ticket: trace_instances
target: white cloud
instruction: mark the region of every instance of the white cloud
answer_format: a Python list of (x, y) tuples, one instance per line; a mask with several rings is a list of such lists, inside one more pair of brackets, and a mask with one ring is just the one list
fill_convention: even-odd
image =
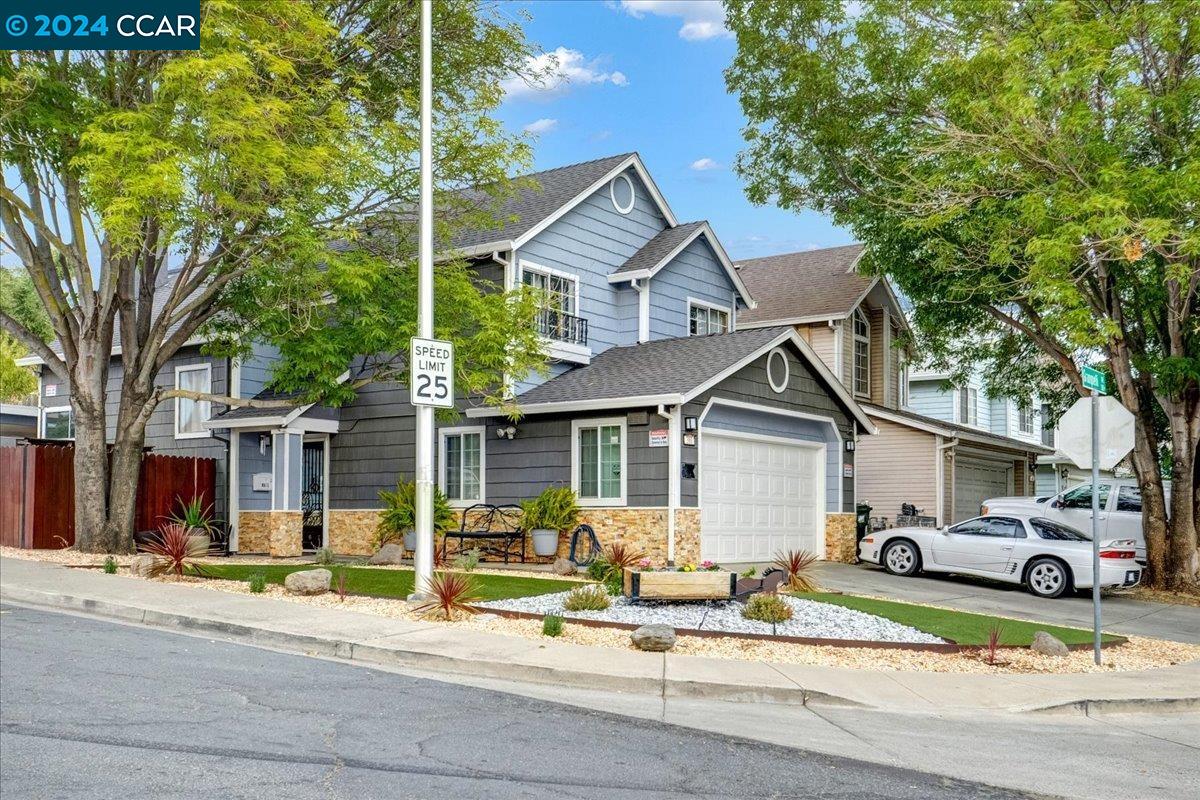
[(501, 83), (508, 99), (520, 98), (549, 99), (558, 97), (579, 86), (609, 84), (621, 87), (628, 86), (629, 80), (623, 72), (605, 70), (600, 59), (588, 59), (580, 51), (560, 46), (551, 52), (529, 57), (527, 63), (528, 71), (539, 76), (531, 82), (520, 76), (512, 76)]
[(548, 133), (558, 128), (558, 120), (551, 118), (541, 118), (524, 126), (523, 130), (528, 133), (539, 134)]
[(695, 161), (690, 164), (690, 169), (694, 171), (708, 171), (722, 168), (720, 164), (712, 158), (704, 157)]
[(605, 129), (596, 132), (591, 136), (591, 140), (596, 142), (608, 140), (612, 135), (612, 131)]
[(685, 40), (694, 41), (732, 37), (731, 33), (724, 25), (724, 8), (720, 0), (620, 0), (618, 8), (636, 19), (642, 19), (648, 14), (664, 17), (680, 17), (683, 23), (678, 32), (679, 36)]

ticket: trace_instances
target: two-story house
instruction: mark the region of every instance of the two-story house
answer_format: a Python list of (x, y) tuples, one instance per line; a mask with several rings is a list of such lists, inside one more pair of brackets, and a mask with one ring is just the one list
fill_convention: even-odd
[[(885, 278), (861, 275), (856, 269), (864, 247), (858, 244), (741, 261), (738, 272), (759, 304), (739, 316), (738, 329), (793, 325), (861, 406), (879, 432), (858, 442), (854, 476), (856, 497), (873, 507), (873, 515), (894, 519), (903, 503), (910, 503), (942, 524), (977, 516), (980, 501), (993, 495), (1029, 494), (1034, 459), (1050, 450), (1041, 446), (1038, 423), (1017, 415), (1015, 405), (996, 410), (995, 423), (987, 399), (981, 399), (978, 387), (964, 390), (959, 419), (959, 395), (928, 397), (924, 381), (910, 382), (911, 353), (901, 344), (908, 325), (899, 301)], [(1032, 424), (1033, 434), (1015, 435), (1027, 424)], [(949, 413), (940, 415), (943, 404)]]
[[(462, 232), (446, 254), (470, 258), (482, 275), (507, 288), (529, 283), (544, 291), (547, 301), (538, 322), (550, 363), (548, 375), (530, 377), (514, 387), (523, 416), (514, 423), (491, 408), (462, 403), (460, 420), (437, 427), (436, 467), (440, 486), (455, 507), (520, 502), (553, 485), (571, 486), (601, 541), (628, 540), (657, 561), (764, 561), (782, 549), (801, 548), (844, 560), (854, 557), (854, 442), (875, 428), (859, 404), (792, 325), (733, 332), (738, 317), (752, 309), (755, 301), (707, 221), (679, 222), (637, 154), (624, 154), (532, 174), (537, 187), (521, 191), (500, 208), (501, 229)], [(377, 493), (414, 474), (414, 414), (406, 388), (393, 382), (362, 388), (355, 401), (337, 410), (299, 404), (286, 410), (241, 408), (216, 414), (202, 427), (229, 440), (229, 517), (236, 521), (238, 550), (289, 556), (323, 544), (342, 554), (370, 553), (381, 506)], [(256, 377), (270, 361), (266, 353), (254, 366)], [(241, 365), (243, 383), (252, 365)]]

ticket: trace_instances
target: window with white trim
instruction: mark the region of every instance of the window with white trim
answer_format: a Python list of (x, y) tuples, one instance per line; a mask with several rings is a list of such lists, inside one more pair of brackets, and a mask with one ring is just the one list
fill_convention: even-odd
[(70, 406), (63, 406), (59, 407), (52, 407), (43, 409), (43, 426), (42, 437), (48, 439), (70, 440), (74, 438), (73, 413)]
[(572, 315), (577, 314), (578, 282), (577, 277), (561, 273), (522, 265), (522, 279), (525, 284), (543, 292), (543, 307), (552, 311)]
[(698, 336), (728, 332), (730, 314), (729, 309), (694, 301), (689, 301), (689, 335)]
[(855, 310), (853, 321), (853, 390), (856, 395), (868, 396), (870, 392), (870, 324), (864, 312), (860, 308)]
[(1035, 431), (1035, 412), (1031, 404), (1030, 406), (1018, 408), (1018, 429), (1020, 433), (1027, 435), (1033, 435)]
[(961, 387), (959, 394), (959, 422), (963, 424), (974, 425), (978, 424), (978, 394), (977, 389), (969, 387)]
[(573, 432), (572, 485), (581, 505), (624, 505), (626, 500), (626, 426), (624, 418), (574, 421), (572, 425)]
[(485, 501), (484, 479), (484, 450), (485, 428), (481, 427), (441, 429), (440, 466), (440, 487), (451, 505), (464, 506)]
[[(204, 424), (211, 416), (211, 402), (207, 400), (199, 400), (177, 396), (175, 400), (175, 438), (196, 438), (210, 436), (211, 432), (204, 428)], [(175, 367), (175, 388), (182, 390), (203, 393), (211, 393), (211, 364), (198, 364)]]

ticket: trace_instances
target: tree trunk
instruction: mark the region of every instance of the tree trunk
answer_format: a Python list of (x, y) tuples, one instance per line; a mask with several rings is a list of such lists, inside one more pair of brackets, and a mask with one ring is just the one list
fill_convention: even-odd
[(1189, 408), (1177, 408), (1170, 421), (1172, 436), (1172, 489), (1171, 493), (1167, 563), (1164, 583), (1167, 588), (1174, 590), (1191, 590), (1197, 587), (1198, 538), (1195, 511), (1195, 464), (1197, 452), (1197, 438), (1190, 434), (1195, 425), (1188, 417)]
[(115, 543), (115, 552), (128, 552), (134, 549), (133, 537), (140, 472), (145, 440), (145, 424), (139, 417), (130, 424), (118, 419), (118, 427), (112, 454), (108, 514), (105, 524), (105, 539)]
[(105, 393), (109, 361), (107, 353), (98, 356), (96, 348), (85, 354), (82, 350), (70, 377), (70, 384), (74, 431), (75, 539), (77, 549), (87, 552), (114, 552), (115, 541), (107, 539), (106, 522), (107, 518), (109, 475), (106, 439), (106, 424)]

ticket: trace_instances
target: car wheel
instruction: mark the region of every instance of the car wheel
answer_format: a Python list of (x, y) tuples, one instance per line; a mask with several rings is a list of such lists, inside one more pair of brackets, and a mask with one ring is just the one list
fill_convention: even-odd
[(1037, 596), (1050, 599), (1061, 597), (1070, 587), (1070, 578), (1066, 567), (1059, 561), (1048, 558), (1043, 558), (1035, 561), (1029, 567), (1026, 578), (1026, 584), (1030, 592)]
[(884, 550), (882, 560), (885, 568), (889, 573), (905, 577), (914, 575), (920, 570), (920, 555), (918, 549), (913, 543), (906, 541), (896, 541), (887, 545)]

